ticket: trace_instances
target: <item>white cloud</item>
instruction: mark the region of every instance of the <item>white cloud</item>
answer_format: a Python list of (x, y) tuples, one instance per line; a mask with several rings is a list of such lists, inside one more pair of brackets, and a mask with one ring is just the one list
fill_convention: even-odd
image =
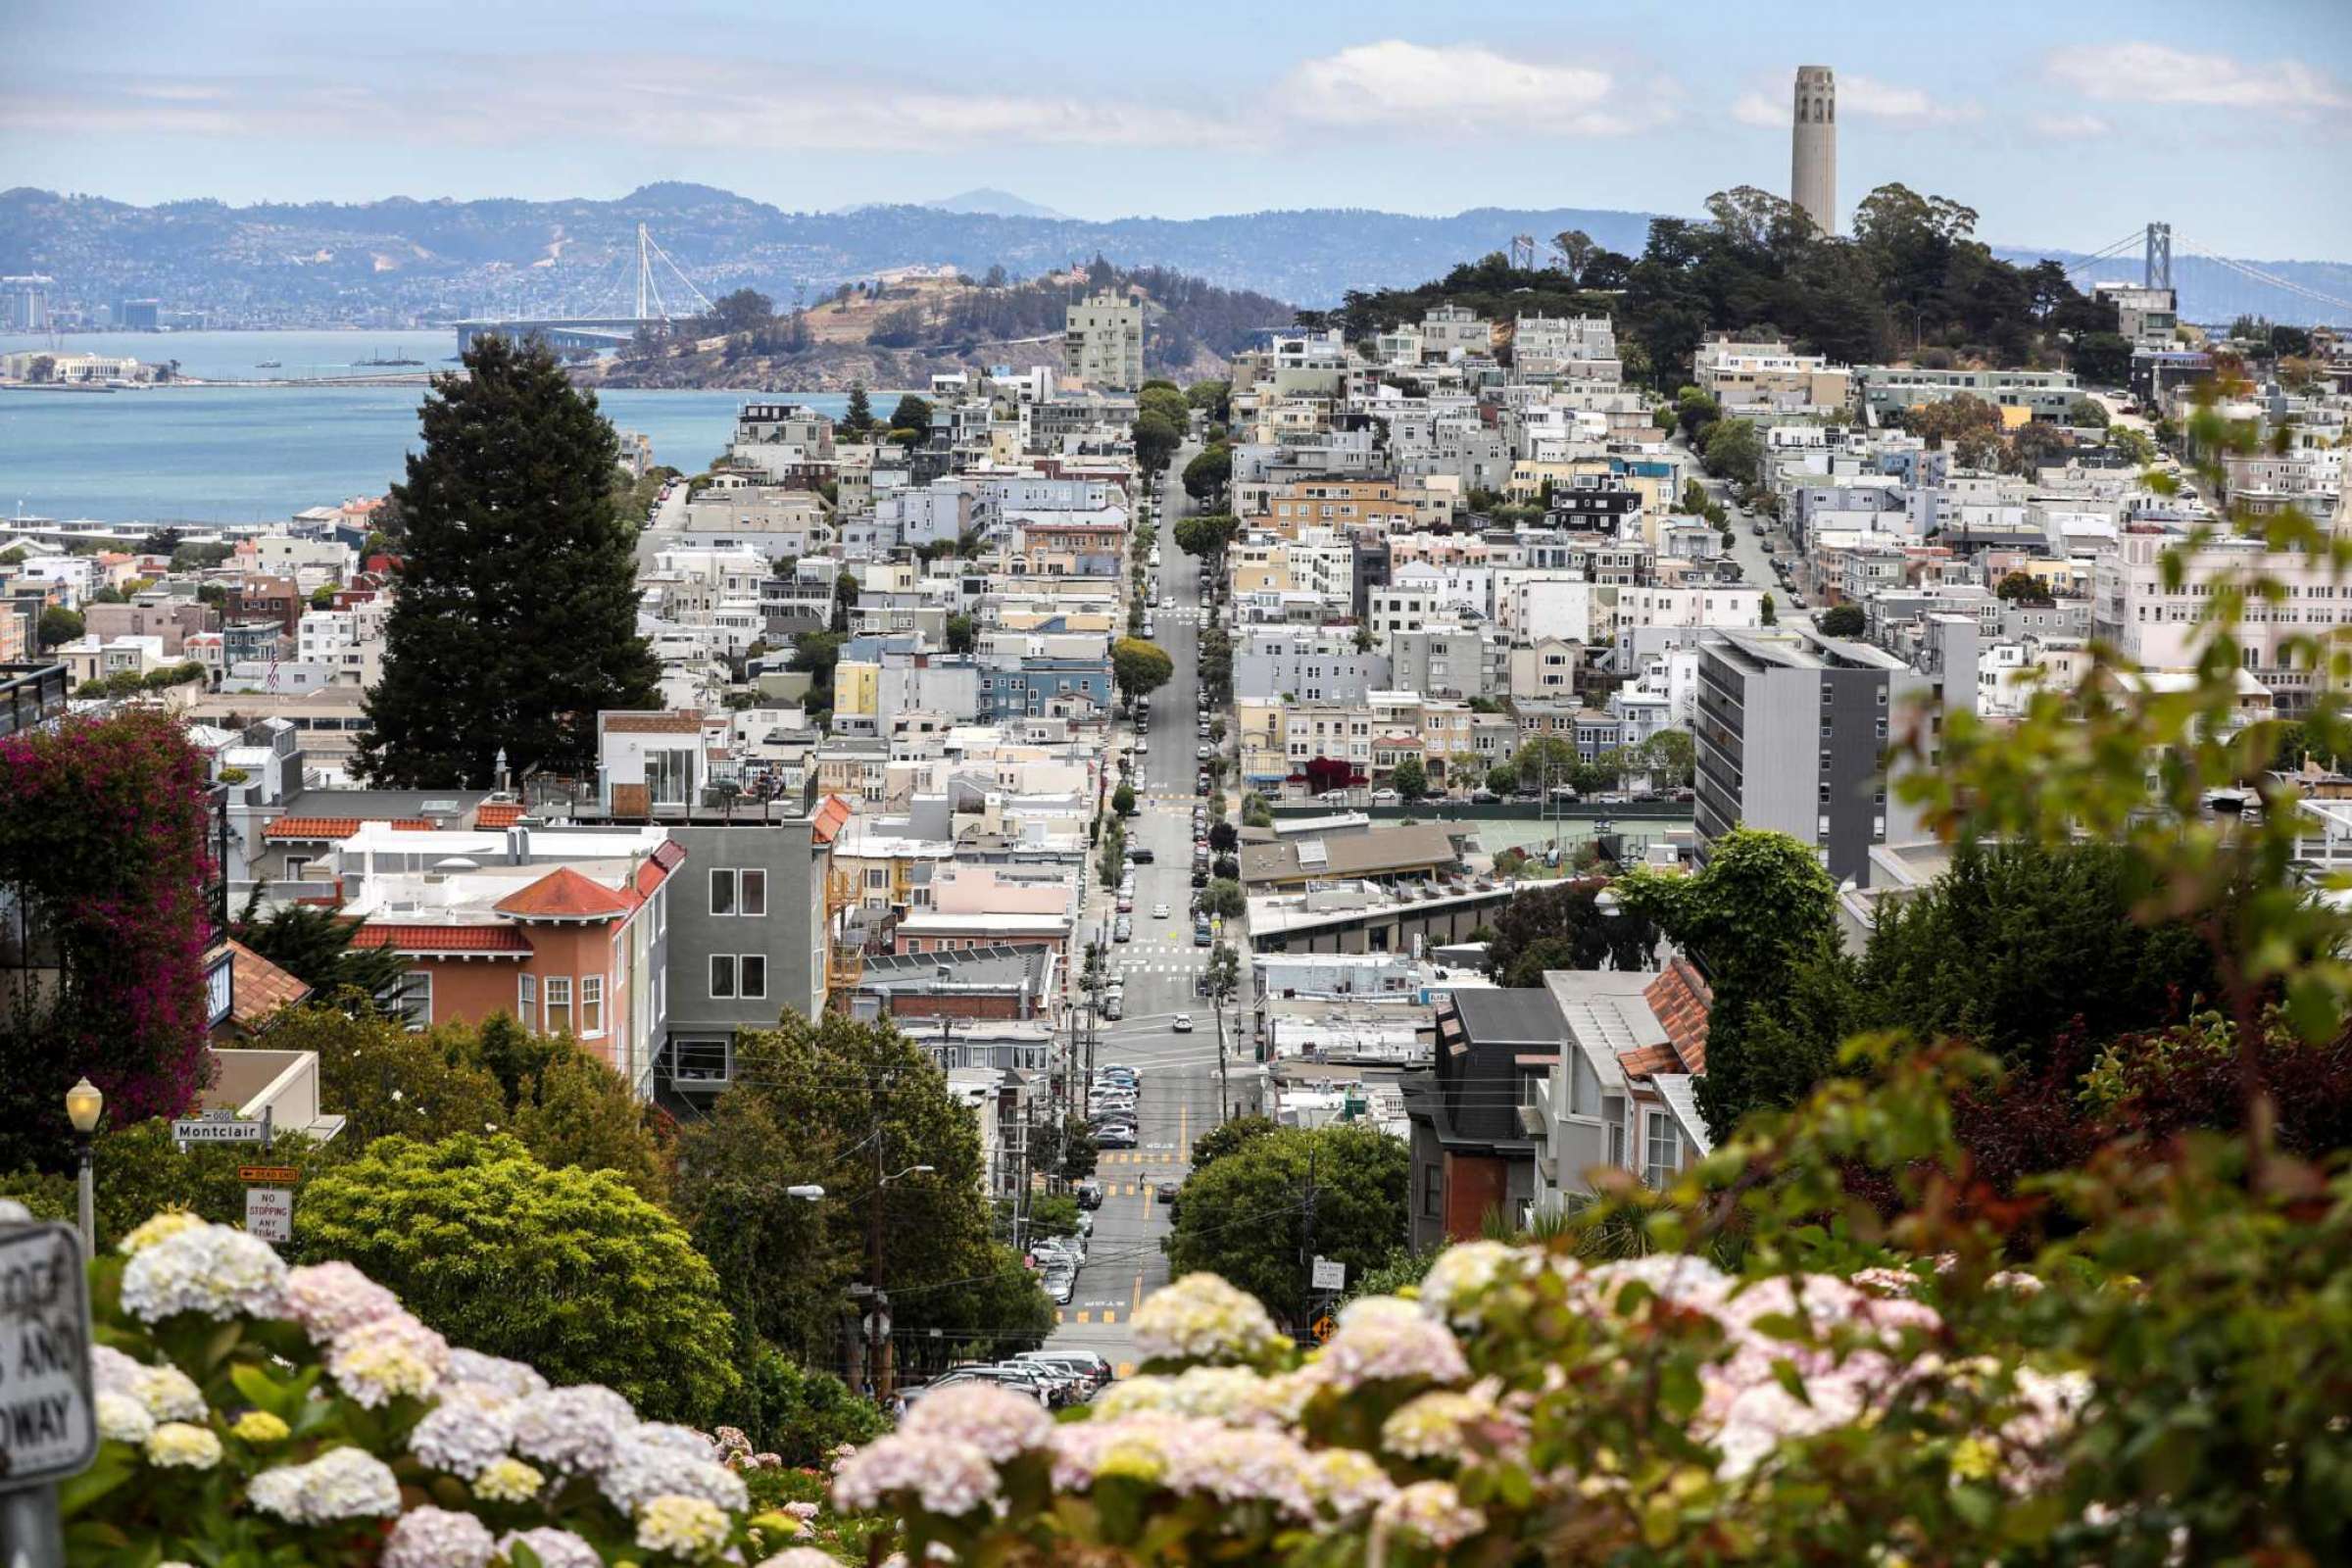
[(2198, 53), (2144, 41), (2106, 46), (2070, 47), (2052, 51), (2045, 64), (2049, 74), (2059, 82), (2096, 100), (2255, 109), (2288, 112), (2340, 111), (2352, 109), (2352, 92), (2330, 74), (2298, 61), (2280, 60), (2257, 66), (2221, 54)]
[[(1836, 78), (1836, 102), (1839, 119), (1856, 117), (1918, 125), (1957, 123), (1981, 119), (1982, 109), (1972, 101), (1938, 102), (1922, 89), (1886, 83), (1865, 75), (1841, 74)], [(1776, 98), (1758, 89), (1741, 94), (1731, 106), (1731, 116), (1741, 123), (1768, 129), (1787, 129), (1792, 122), (1793, 93)]]
[(1641, 103), (1625, 92), (1610, 72), (1592, 67), (1513, 59), (1477, 44), (1433, 46), (1390, 39), (1300, 62), (1279, 83), (1270, 100), (1297, 121), (1329, 125), (1480, 131), (1518, 128), (1552, 134), (1622, 135), (1658, 122), (1672, 112), (1660, 95)]
[(2035, 115), (2030, 122), (2038, 134), (2057, 139), (2093, 139), (2111, 134), (2114, 127), (2107, 120), (2089, 113)]

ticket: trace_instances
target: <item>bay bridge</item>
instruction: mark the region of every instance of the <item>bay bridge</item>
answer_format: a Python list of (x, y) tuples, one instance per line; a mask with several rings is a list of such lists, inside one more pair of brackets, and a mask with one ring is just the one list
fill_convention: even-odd
[(645, 326), (666, 326), (711, 313), (712, 303), (655, 240), (646, 224), (638, 223), (633, 267), (634, 314), (587, 315), (557, 317), (476, 317), (455, 321), (461, 355), (476, 338), (490, 334), (539, 340), (556, 349), (601, 351), (622, 348)]

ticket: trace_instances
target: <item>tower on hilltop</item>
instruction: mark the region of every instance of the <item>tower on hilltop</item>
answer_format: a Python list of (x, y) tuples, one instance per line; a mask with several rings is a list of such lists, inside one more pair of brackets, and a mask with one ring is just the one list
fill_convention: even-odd
[(1795, 74), (1792, 136), (1792, 170), (1790, 198), (1826, 234), (1838, 232), (1835, 93), (1834, 72), (1825, 66), (1802, 66)]

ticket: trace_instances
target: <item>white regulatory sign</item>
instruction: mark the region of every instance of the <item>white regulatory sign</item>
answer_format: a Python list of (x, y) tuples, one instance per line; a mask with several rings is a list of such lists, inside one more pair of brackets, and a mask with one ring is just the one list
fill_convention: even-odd
[(1346, 1267), (1344, 1262), (1318, 1257), (1313, 1260), (1311, 1274), (1311, 1288), (1318, 1291), (1338, 1291), (1345, 1289)]
[(81, 1472), (95, 1456), (97, 1444), (91, 1377), (90, 1319), (83, 1260), (76, 1230), (64, 1224), (0, 1226), (0, 1493), (50, 1483)]
[(281, 1245), (291, 1242), (294, 1193), (292, 1188), (256, 1186), (245, 1189), (246, 1211), (245, 1228), (251, 1235), (272, 1244)]

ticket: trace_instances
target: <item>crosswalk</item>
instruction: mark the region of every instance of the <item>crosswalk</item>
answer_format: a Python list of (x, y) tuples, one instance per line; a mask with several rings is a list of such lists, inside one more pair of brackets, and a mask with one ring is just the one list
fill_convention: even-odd
[(1188, 1162), (1186, 1155), (1171, 1145), (1140, 1150), (1104, 1152), (1099, 1155), (1098, 1162), (1102, 1165), (1123, 1164), (1174, 1164), (1180, 1166)]
[(1055, 1326), (1098, 1324), (1108, 1326), (1114, 1326), (1120, 1319), (1120, 1308), (1105, 1307), (1098, 1309), (1088, 1308), (1064, 1308), (1055, 1309)]

